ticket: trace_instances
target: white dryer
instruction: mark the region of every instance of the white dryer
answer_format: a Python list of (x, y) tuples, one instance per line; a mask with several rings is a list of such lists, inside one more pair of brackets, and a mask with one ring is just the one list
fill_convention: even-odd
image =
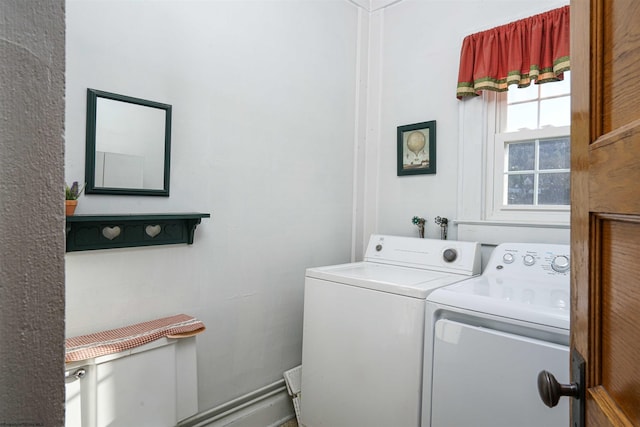
[(480, 274), (480, 248), (479, 243), (372, 235), (363, 262), (307, 269), (305, 282), (303, 343), (300, 404), (300, 422), (307, 427), (414, 427), (420, 425), (425, 326), (426, 296), (435, 289)]
[(570, 311), (569, 250), (568, 245), (526, 244), (509, 243), (500, 245), (495, 248), (482, 275), (438, 290), (429, 295), (427, 305), (427, 321), (434, 325), (427, 330), (426, 338), (423, 415), (422, 427), (541, 427), (564, 427), (569, 425), (569, 399), (561, 399), (559, 405), (551, 409), (545, 406), (538, 395), (537, 376), (540, 371), (547, 369), (557, 374), (559, 382), (569, 383), (569, 333)]

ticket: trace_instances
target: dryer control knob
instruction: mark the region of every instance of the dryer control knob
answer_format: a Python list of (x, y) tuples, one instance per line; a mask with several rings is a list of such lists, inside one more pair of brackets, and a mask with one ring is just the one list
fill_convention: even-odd
[(527, 266), (531, 266), (535, 264), (535, 258), (531, 255), (525, 255), (523, 259), (524, 264)]
[(503, 255), (503, 259), (504, 263), (509, 264), (513, 263), (515, 259), (512, 253), (506, 253)]
[(567, 256), (561, 255), (560, 256), (556, 256), (552, 261), (551, 266), (554, 271), (559, 272), (565, 272), (569, 270), (570, 266), (569, 259)]
[(457, 251), (454, 249), (449, 248), (451, 249), (446, 249), (443, 253), (443, 257), (446, 262), (452, 262), (456, 260), (457, 258)]

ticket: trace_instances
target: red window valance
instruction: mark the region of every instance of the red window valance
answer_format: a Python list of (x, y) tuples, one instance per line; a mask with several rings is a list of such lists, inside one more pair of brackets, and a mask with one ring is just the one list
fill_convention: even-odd
[(533, 79), (538, 84), (563, 79), (563, 72), (570, 69), (569, 52), (570, 10), (568, 5), (550, 11), (465, 37), (462, 46), (457, 91), (458, 99), (479, 95), (481, 90), (506, 91), (509, 85), (516, 84), (520, 87), (528, 87)]

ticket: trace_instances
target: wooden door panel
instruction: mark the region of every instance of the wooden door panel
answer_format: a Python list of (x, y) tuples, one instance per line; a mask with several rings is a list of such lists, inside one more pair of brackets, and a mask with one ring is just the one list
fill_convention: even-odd
[(624, 427), (633, 427), (634, 425), (620, 410), (613, 400), (603, 387), (599, 386), (591, 389), (587, 394), (587, 410), (586, 417), (589, 426), (594, 426), (603, 427), (607, 426)]
[[(640, 184), (640, 120), (636, 120), (599, 138), (597, 142), (591, 145), (589, 151), (589, 190), (590, 202), (589, 207), (592, 212), (605, 212), (628, 213), (640, 212), (640, 197), (638, 197), (638, 188)], [(636, 115), (640, 114), (640, 109), (636, 108)]]
[(640, 2), (635, 0), (602, 1), (602, 46), (603, 58), (602, 67), (603, 77), (601, 81), (604, 85), (602, 90), (603, 110), (603, 132), (607, 133), (629, 123), (638, 118), (637, 95), (640, 90), (640, 81), (637, 77), (637, 44), (640, 39)]
[(595, 370), (600, 373), (601, 384), (618, 406), (630, 419), (640, 422), (640, 371), (637, 367), (637, 356), (640, 352), (640, 343), (637, 336), (640, 314), (638, 307), (640, 299), (640, 286), (637, 285), (640, 277), (640, 216), (620, 216), (598, 215), (600, 243), (593, 246), (600, 252), (600, 309), (601, 315), (600, 337), (596, 337), (595, 347), (600, 349), (600, 356)]
[(640, 110), (636, 98), (640, 88), (640, 0), (571, 0), (572, 127), (572, 196), (571, 239), (572, 271), (571, 276), (572, 298), (571, 346), (585, 358), (586, 426), (623, 426), (640, 425), (640, 369), (636, 369), (640, 348)]

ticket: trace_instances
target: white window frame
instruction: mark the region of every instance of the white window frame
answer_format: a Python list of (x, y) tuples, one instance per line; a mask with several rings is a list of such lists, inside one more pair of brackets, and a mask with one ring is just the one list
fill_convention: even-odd
[(459, 149), (460, 153), (459, 161), (458, 210), (457, 219), (452, 222), (458, 227), (457, 238), (461, 240), (472, 240), (487, 244), (497, 244), (509, 241), (558, 243), (568, 244), (569, 237), (570, 207), (540, 206), (502, 206), (502, 200), (496, 204), (496, 198), (502, 195), (503, 185), (495, 186), (496, 181), (501, 184), (504, 171), (504, 140), (511, 138), (517, 140), (553, 137), (570, 135), (570, 127), (550, 127), (535, 131), (504, 133), (497, 144), (496, 133), (501, 108), (506, 108), (506, 99), (501, 103), (498, 98), (499, 94), (491, 91), (484, 91), (481, 96), (460, 103)]
[(556, 127), (551, 126), (540, 129), (528, 130), (522, 130), (514, 132), (500, 132), (505, 121), (507, 108), (507, 97), (506, 92), (501, 93), (491, 92), (484, 98), (488, 108), (486, 134), (484, 179), (485, 197), (483, 219), (491, 221), (503, 221), (535, 224), (539, 223), (568, 224), (570, 220), (570, 206), (539, 205), (535, 206), (519, 205), (504, 205), (504, 199), (505, 143), (511, 142), (559, 137), (565, 137), (570, 134), (570, 126)]

